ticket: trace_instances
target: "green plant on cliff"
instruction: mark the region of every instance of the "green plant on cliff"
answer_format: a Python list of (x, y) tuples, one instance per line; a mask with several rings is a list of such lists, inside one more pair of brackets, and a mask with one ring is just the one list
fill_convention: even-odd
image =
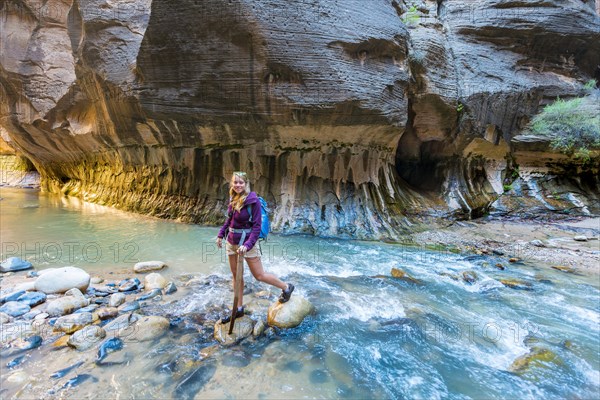
[(402, 22), (407, 25), (414, 25), (418, 24), (420, 20), (420, 16), (416, 6), (414, 5), (410, 7), (402, 18)]
[(566, 154), (585, 161), (589, 160), (591, 150), (600, 149), (600, 90), (594, 90), (587, 96), (568, 100), (558, 99), (553, 103), (544, 107), (543, 111), (532, 119), (529, 129), (532, 134), (550, 137), (553, 148)]

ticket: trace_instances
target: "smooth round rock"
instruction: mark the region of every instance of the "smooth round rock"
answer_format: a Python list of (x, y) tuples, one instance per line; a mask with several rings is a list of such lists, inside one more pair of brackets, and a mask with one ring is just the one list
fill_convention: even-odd
[(268, 325), (283, 328), (292, 328), (300, 325), (306, 316), (314, 312), (315, 308), (308, 300), (296, 295), (291, 297), (289, 301), (285, 303), (275, 302), (268, 308), (267, 321)]
[(80, 330), (76, 331), (68, 340), (66, 344), (77, 349), (81, 351), (86, 350), (92, 347), (101, 340), (106, 337), (106, 332), (103, 328), (96, 325), (89, 325), (91, 326), (86, 326)]
[(69, 296), (65, 296), (48, 302), (47, 306), (46, 311), (50, 316), (54, 317), (72, 313), (72, 312), (81, 308), (89, 305), (89, 300), (83, 297)]
[(50, 293), (63, 293), (73, 288), (77, 288), (82, 292), (86, 290), (90, 282), (90, 275), (82, 269), (74, 267), (63, 267), (41, 274), (35, 282), (35, 286), (36, 290), (49, 294)]
[(151, 273), (145, 277), (144, 283), (145, 289), (149, 290), (156, 289), (162, 289), (167, 286), (168, 282), (167, 281), (163, 276), (158, 273)]
[(139, 262), (135, 264), (133, 270), (137, 273), (145, 273), (147, 272), (160, 270), (168, 266), (164, 262), (160, 261), (146, 261), (144, 262)]
[(30, 311), (30, 306), (26, 304), (14, 301), (9, 301), (0, 307), (0, 312), (4, 313), (12, 317), (18, 317), (27, 313)]
[(54, 325), (54, 330), (63, 332), (69, 334), (77, 331), (81, 329), (85, 326), (91, 324), (93, 321), (93, 317), (92, 313), (86, 312), (88, 313), (80, 313), (64, 316), (57, 319)]
[(108, 305), (110, 307), (117, 307), (124, 303), (126, 300), (126, 295), (122, 293), (115, 293), (111, 295), (110, 294)]
[(587, 242), (588, 240), (588, 238), (584, 235), (579, 235), (572, 238), (576, 241)]
[(95, 276), (91, 278), (90, 282), (93, 284), (98, 284), (104, 282), (104, 279), (98, 276)]
[(25, 270), (29, 269), (33, 267), (31, 263), (18, 257), (10, 257), (0, 263), (0, 272), (11, 272)]

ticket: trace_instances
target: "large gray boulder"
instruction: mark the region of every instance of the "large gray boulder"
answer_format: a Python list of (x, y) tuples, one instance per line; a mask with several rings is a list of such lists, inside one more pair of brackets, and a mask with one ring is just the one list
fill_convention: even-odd
[(76, 288), (83, 292), (85, 292), (90, 282), (91, 276), (82, 269), (74, 267), (61, 267), (40, 275), (35, 282), (35, 289), (48, 294), (55, 293), (64, 293), (73, 288)]

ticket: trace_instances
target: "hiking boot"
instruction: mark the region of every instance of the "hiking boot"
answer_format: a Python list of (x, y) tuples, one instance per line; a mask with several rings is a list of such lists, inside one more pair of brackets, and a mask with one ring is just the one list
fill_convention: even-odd
[(284, 290), (282, 290), (282, 292), (279, 298), (279, 302), (281, 303), (285, 303), (286, 302), (290, 299), (291, 295), (295, 288), (293, 284), (289, 283), (287, 285), (288, 287)]
[[(235, 319), (239, 318), (245, 315), (244, 306), (240, 307), (237, 308)], [(221, 323), (224, 324), (229, 323), (231, 319), (231, 313), (225, 316), (226, 317), (221, 318)]]

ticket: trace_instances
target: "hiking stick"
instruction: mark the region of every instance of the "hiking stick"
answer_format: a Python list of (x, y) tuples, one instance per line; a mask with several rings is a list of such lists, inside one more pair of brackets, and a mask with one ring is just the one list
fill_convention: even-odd
[(236, 317), (237, 311), (238, 306), (237, 305), (239, 298), (238, 293), (242, 285), (243, 269), (244, 256), (238, 253), (238, 258), (237, 265), (235, 282), (234, 287), (234, 299), (230, 324), (229, 330), (229, 334), (232, 334), (233, 329)]

